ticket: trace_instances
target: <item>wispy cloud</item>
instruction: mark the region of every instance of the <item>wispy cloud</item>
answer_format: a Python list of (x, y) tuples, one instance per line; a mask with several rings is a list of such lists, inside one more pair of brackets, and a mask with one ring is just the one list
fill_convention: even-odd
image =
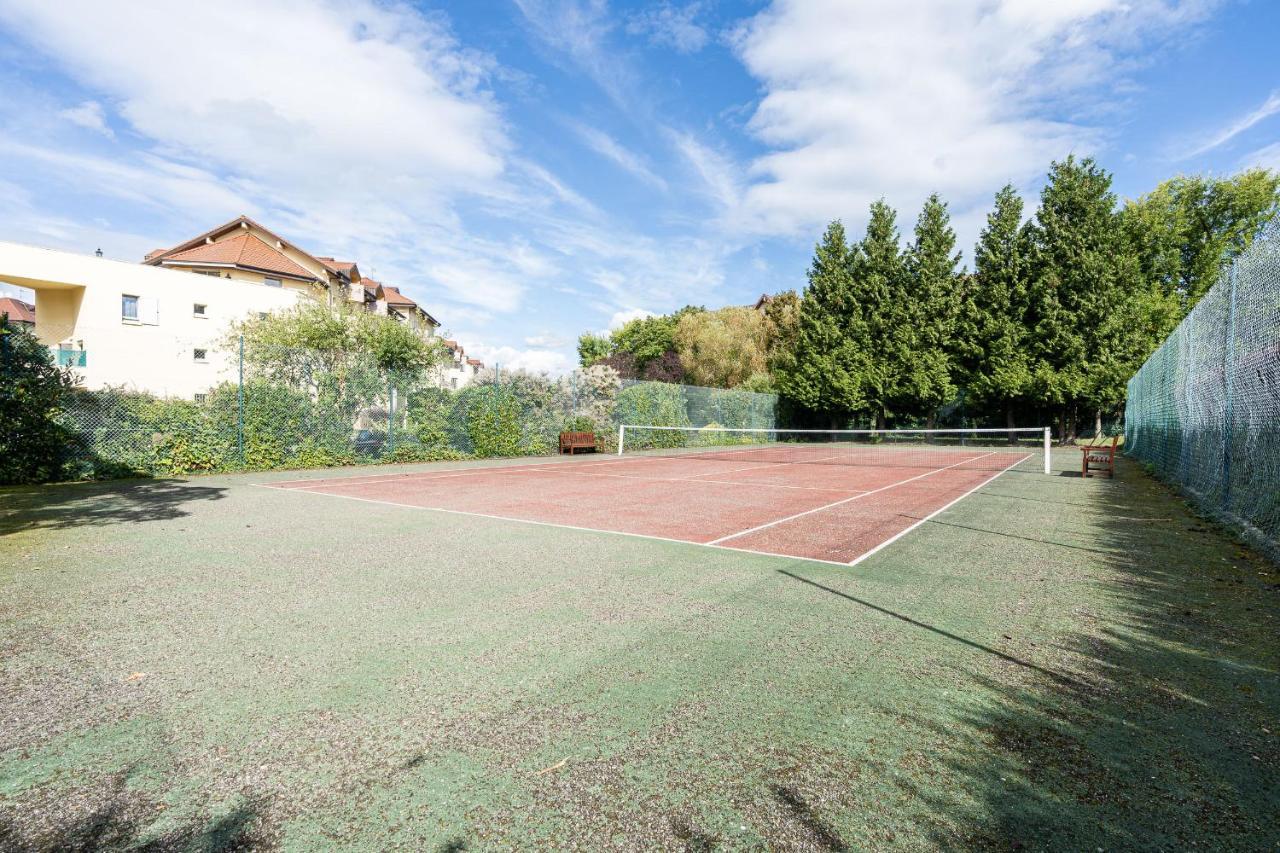
[(107, 123), (105, 112), (101, 104), (95, 101), (86, 101), (76, 106), (64, 109), (59, 112), (60, 116), (73, 124), (99, 133), (108, 138), (114, 138), (114, 133)]
[(1180, 159), (1185, 159), (1200, 155), (1224, 145), (1236, 137), (1268, 118), (1280, 112), (1280, 89), (1272, 92), (1262, 104), (1248, 113), (1234, 120), (1224, 127), (1208, 135), (1206, 139), (1182, 154)]
[(651, 44), (669, 47), (681, 53), (695, 53), (705, 47), (709, 39), (708, 31), (696, 21), (703, 10), (703, 2), (692, 2), (680, 7), (668, 2), (663, 3), (632, 15), (627, 22), (627, 33), (647, 36)]
[(596, 128), (577, 122), (571, 122), (570, 126), (589, 148), (612, 162), (631, 174), (649, 184), (665, 191), (667, 187), (666, 181), (652, 171), (641, 159), (638, 155), (623, 146), (606, 133)]

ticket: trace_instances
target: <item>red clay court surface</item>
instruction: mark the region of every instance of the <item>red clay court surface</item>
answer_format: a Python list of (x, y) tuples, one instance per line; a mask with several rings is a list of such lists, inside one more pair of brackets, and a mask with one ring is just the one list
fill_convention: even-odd
[(639, 536), (848, 565), (856, 563), (1025, 460), (1030, 454), (994, 453), (971, 449), (923, 464), (905, 465), (901, 455), (849, 464), (790, 463), (662, 457), (588, 457), (573, 461), (281, 482), (263, 485), (376, 503)]

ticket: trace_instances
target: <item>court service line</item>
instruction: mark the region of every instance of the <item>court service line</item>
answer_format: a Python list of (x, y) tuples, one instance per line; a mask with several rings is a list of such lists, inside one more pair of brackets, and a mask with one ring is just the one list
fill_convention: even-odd
[(915, 522), (906, 528), (875, 546), (848, 563), (849, 566), (854, 566), (888, 546), (920, 526), (948, 509), (1001, 476), (1013, 467), (1032, 457), (1028, 455), (1013, 462), (976, 486), (941, 507)]
[[(491, 473), (517, 472), (542, 469), (561, 465), (577, 467), (574, 462), (550, 463), (544, 461), (511, 465), (497, 465), (444, 469), (437, 471), (393, 472), (345, 477), (323, 477), (311, 479), (302, 479), (254, 484), (281, 488), (296, 486), (311, 486), (319, 484), (342, 483), (351, 485), (380, 482), (388, 480), (405, 481), (431, 480), (452, 477)], [(634, 458), (611, 460), (600, 460), (583, 464), (582, 467), (615, 464), (626, 461), (638, 461)]]
[[(545, 468), (531, 470), (550, 473), (557, 473), (580, 476), (630, 479), (639, 481), (679, 483), (683, 482), (721, 484), (735, 486), (748, 486), (754, 488), (764, 488), (819, 491), (826, 492), (860, 492), (865, 490), (839, 487), (813, 487), (749, 481), (735, 481), (699, 479), (699, 477), (711, 476), (710, 474), (684, 478), (666, 477), (648, 477), (622, 474), (600, 473), (591, 473), (578, 470), (557, 470), (558, 466), (550, 466)], [(767, 470), (753, 467), (715, 473), (726, 474), (735, 471), (758, 470)]]
[(777, 557), (806, 562), (813, 562), (848, 568), (848, 563), (782, 553), (734, 547), (654, 535), (571, 525), (505, 516), (436, 507), (429, 507), (371, 498), (365, 498), (328, 492), (314, 491), (307, 489), (285, 489), (269, 484), (257, 483), (249, 485), (291, 493), (302, 493), (409, 509), (473, 517), (591, 533), (614, 535), (713, 549), (734, 553), (746, 553), (763, 556)]
[(777, 525), (789, 521), (838, 506), (939, 473), (946, 470), (993, 455), (995, 451), (965, 460), (869, 491), (759, 525), (740, 532), (721, 537), (708, 543), (714, 545)]

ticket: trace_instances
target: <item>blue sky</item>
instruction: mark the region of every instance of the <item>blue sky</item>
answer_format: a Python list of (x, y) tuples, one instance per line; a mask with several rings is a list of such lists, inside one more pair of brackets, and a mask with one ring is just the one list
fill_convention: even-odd
[(993, 193), (1008, 180), (1033, 200), (1050, 160), (1071, 153), (1094, 155), (1115, 174), (1117, 192), (1134, 197), (1177, 172), (1230, 172), (1253, 164), (1280, 168), (1280, 4), (1261, 0), (953, 0), (609, 3), (604, 0), (478, 0), (448, 4), (219, 2), (155, 10), (135, 2), (0, 0), (0, 238), (133, 260), (245, 212), (312, 252), (354, 258), (366, 274), (402, 286), (474, 354), (504, 365), (557, 372), (572, 367), (575, 337), (647, 312), (748, 303), (761, 292), (802, 287), (812, 245), (832, 217), (860, 234), (869, 202), (885, 196), (908, 231), (925, 196), (936, 189), (949, 201), (966, 261)]

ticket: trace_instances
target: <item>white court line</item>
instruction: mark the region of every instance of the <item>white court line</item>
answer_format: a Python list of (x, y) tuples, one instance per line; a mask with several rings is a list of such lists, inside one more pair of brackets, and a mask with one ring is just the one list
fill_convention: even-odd
[(592, 533), (599, 533), (709, 548), (723, 551), (783, 558), (805, 562), (815, 562), (847, 568), (848, 563), (774, 552), (747, 549), (653, 535), (570, 525), (505, 516), (435, 507), (427, 507), (384, 500), (358, 497), (300, 488), (286, 489), (270, 484), (259, 483), (250, 485), (291, 493), (303, 493), (416, 510), (451, 514)]
[[(578, 470), (557, 470), (557, 465), (545, 468), (532, 469), (540, 472), (557, 473), (580, 476), (627, 479), (650, 482), (693, 483), (705, 483), (764, 488), (819, 491), (826, 492), (859, 492), (864, 490), (850, 488), (834, 487), (813, 487), (749, 481), (734, 481), (698, 479), (710, 475), (697, 475), (687, 478), (657, 477), (649, 477), (621, 474), (599, 473), (591, 473)], [(717, 473), (722, 474), (746, 470), (768, 470), (757, 468), (743, 468)]]
[(939, 473), (946, 470), (993, 455), (993, 451), (991, 452), (957, 462), (951, 465), (940, 468), (860, 494), (759, 525), (740, 532), (727, 535), (708, 543), (714, 545), (789, 521), (838, 506)]
[(1015, 461), (973, 488), (896, 534), (870, 549), (848, 563), (849, 566), (854, 566), (896, 541), (905, 535), (993, 481), (1013, 467), (1033, 457), (1028, 455)]
[[(522, 463), (514, 465), (497, 465), (462, 468), (441, 469), (436, 471), (394, 472), (346, 477), (323, 477), (308, 479), (289, 480), (253, 485), (268, 485), (280, 488), (296, 485), (306, 486), (327, 483), (359, 484), (380, 482), (385, 480), (412, 481), (490, 473), (517, 472), (529, 470), (539, 470), (560, 465), (576, 466), (574, 462), (550, 463), (544, 461), (535, 463)], [(584, 464), (594, 466), (636, 460), (630, 459), (600, 460)]]
[(686, 478), (679, 479), (693, 479), (710, 476), (718, 476), (741, 471), (758, 470), (769, 470), (761, 467), (777, 463), (752, 463), (751, 465), (725, 470), (712, 472), (708, 472), (704, 474), (693, 474)]

